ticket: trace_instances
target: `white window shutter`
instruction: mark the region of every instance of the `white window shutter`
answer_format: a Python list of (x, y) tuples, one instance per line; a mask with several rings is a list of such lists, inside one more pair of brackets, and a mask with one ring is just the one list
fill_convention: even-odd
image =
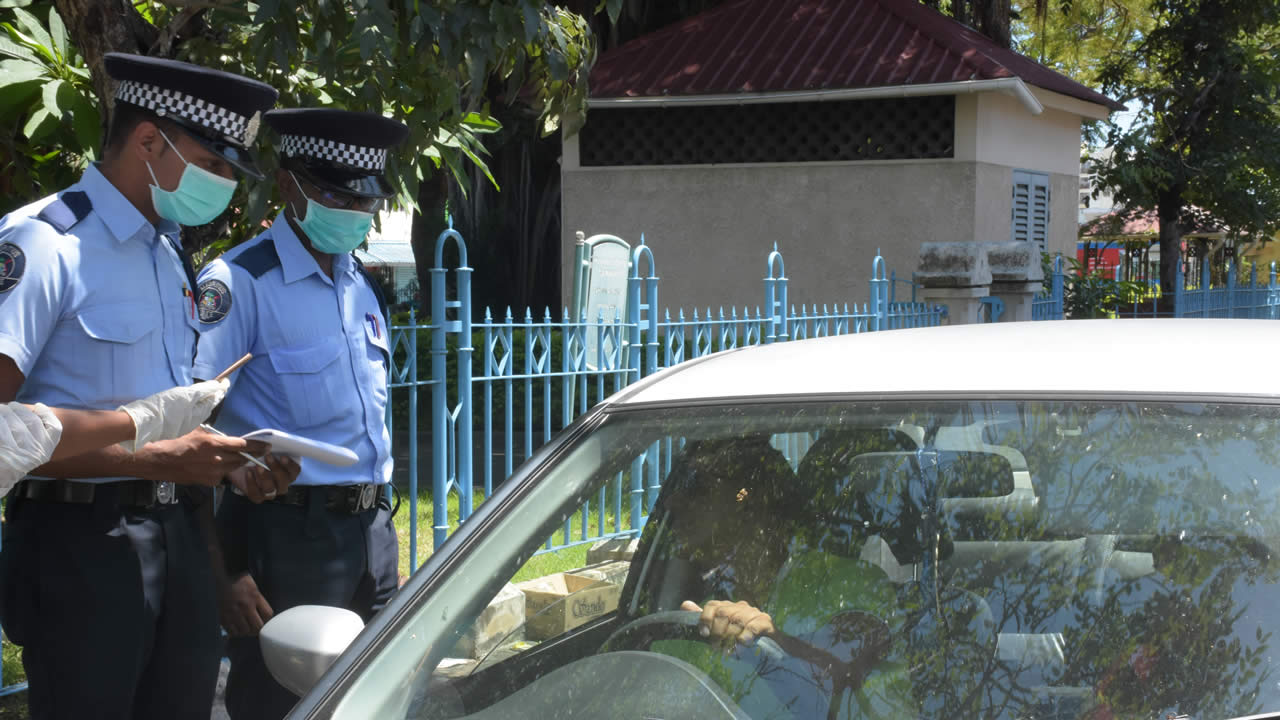
[(1048, 175), (1021, 171), (1013, 171), (1013, 191), (1011, 236), (1014, 241), (1034, 241), (1042, 252), (1046, 250), (1049, 224), (1050, 193)]

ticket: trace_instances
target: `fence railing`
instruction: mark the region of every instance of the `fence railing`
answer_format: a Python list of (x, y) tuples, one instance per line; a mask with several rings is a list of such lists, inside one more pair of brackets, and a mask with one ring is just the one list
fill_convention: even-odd
[[(1275, 263), (1271, 264), (1260, 284), (1257, 264), (1252, 267), (1247, 282), (1240, 282), (1236, 265), (1228, 264), (1224, 284), (1213, 288), (1210, 267), (1203, 263), (1198, 277), (1187, 277), (1179, 266), (1173, 293), (1162, 292), (1160, 285), (1152, 281), (1139, 281), (1130, 284), (1145, 287), (1145, 291), (1132, 299), (1117, 303), (1107, 309), (1113, 316), (1128, 318), (1155, 317), (1280, 319), (1280, 284)], [(1044, 294), (1033, 301), (1032, 315), (1034, 320), (1062, 319), (1064, 315), (1064, 297), (1067, 278), (1063, 268), (1063, 261), (1060, 255), (1054, 259), (1053, 270), (1045, 285)], [(1121, 277), (1118, 268), (1115, 272), (1117, 281)]]
[(1045, 320), (1056, 320), (1064, 318), (1065, 271), (1064, 266), (1064, 258), (1060, 255), (1056, 255), (1053, 260), (1052, 269), (1049, 277), (1045, 278), (1044, 295), (1033, 300), (1032, 307), (1032, 319), (1036, 321)]
[[(452, 229), (437, 238), (431, 278), (431, 321), (423, 323), (411, 312), (408, 323), (391, 327), (392, 360), (389, 375), (391, 395), (387, 418), (392, 437), (409, 441), (408, 452), (395, 452), (399, 462), (407, 465), (410, 567), (420, 566), (420, 530), (417, 526), (419, 482), (429, 476), (432, 502), (432, 544), (437, 548), (448, 536), (450, 495), (457, 496), (457, 518), (464, 523), (476, 506), (475, 490), (482, 490), (484, 499), (542, 444), (597, 402), (641, 378), (668, 367), (721, 350), (798, 339), (940, 324), (946, 308), (918, 302), (898, 302), (882, 258), (875, 257), (867, 303), (792, 304), (783, 258), (776, 247), (767, 255), (762, 308), (659, 309), (659, 283), (653, 250), (643, 243), (632, 249), (624, 315), (573, 320), (566, 310), (558, 320), (549, 313), (475, 312), (470, 295), (472, 268), (468, 267), (465, 241)], [(629, 472), (620, 475), (595, 498), (581, 507), (541, 552), (638, 532), (657, 493), (661, 467), (670, 462), (672, 447), (654, 446)], [(420, 417), (430, 430), (430, 458), (425, 464), (420, 457)], [(445, 266), (446, 250), (456, 249), (457, 265)], [(425, 342), (431, 351), (419, 359)]]
[(1274, 263), (1270, 265), (1266, 284), (1260, 286), (1256, 264), (1251, 270), (1248, 284), (1239, 284), (1236, 265), (1233, 261), (1228, 266), (1225, 286), (1213, 288), (1210, 281), (1210, 269), (1208, 263), (1202, 264), (1200, 280), (1193, 288), (1187, 288), (1181, 265), (1178, 269), (1174, 313), (1175, 317), (1200, 318), (1237, 318), (1280, 319), (1280, 287), (1277, 283), (1277, 270)]

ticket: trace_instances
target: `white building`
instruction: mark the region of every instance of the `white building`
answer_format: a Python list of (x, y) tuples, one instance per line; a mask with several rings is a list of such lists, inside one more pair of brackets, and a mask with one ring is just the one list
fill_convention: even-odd
[(797, 303), (863, 300), (877, 248), (899, 276), (909, 276), (925, 241), (1028, 241), (1052, 252), (1075, 253), (1082, 120), (1105, 118), (1119, 104), (1012, 51), (913, 0), (737, 0), (620, 46), (603, 55), (592, 71), (590, 109), (584, 130), (565, 140), (562, 174), (564, 297), (569, 298), (575, 232), (615, 234), (635, 244), (644, 232), (662, 279), (661, 304), (672, 307), (760, 304), (765, 257), (775, 242), (785, 256), (792, 297)]

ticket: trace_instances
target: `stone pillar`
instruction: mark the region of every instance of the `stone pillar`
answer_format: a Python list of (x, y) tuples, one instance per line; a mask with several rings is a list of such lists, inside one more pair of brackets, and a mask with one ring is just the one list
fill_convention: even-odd
[(928, 242), (922, 244), (915, 280), (920, 287), (920, 300), (928, 304), (942, 304), (948, 307), (947, 324), (974, 324), (980, 322), (982, 310), (981, 299), (988, 296), (992, 277), (986, 246), (978, 243), (960, 242)]
[(1004, 301), (1005, 309), (1000, 321), (1032, 321), (1033, 300), (1041, 291), (1044, 279), (1038, 246), (1031, 242), (1014, 241), (986, 244), (992, 279), (990, 294)]

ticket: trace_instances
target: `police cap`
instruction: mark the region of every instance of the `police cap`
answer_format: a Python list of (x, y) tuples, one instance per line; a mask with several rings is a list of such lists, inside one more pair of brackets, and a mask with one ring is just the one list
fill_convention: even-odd
[(407, 126), (400, 122), (377, 114), (324, 108), (275, 109), (264, 115), (264, 120), (281, 136), (278, 147), (281, 167), (300, 173), (320, 188), (357, 197), (384, 198), (394, 194), (384, 175), (388, 149), (403, 142), (409, 132)]
[(243, 172), (257, 178), (263, 177), (248, 151), (256, 137), (262, 113), (276, 102), (277, 91), (264, 83), (238, 75), (173, 60), (120, 53), (106, 53), (105, 66), (107, 73), (119, 82), (114, 100), (139, 107), (180, 126), (193, 138)]

